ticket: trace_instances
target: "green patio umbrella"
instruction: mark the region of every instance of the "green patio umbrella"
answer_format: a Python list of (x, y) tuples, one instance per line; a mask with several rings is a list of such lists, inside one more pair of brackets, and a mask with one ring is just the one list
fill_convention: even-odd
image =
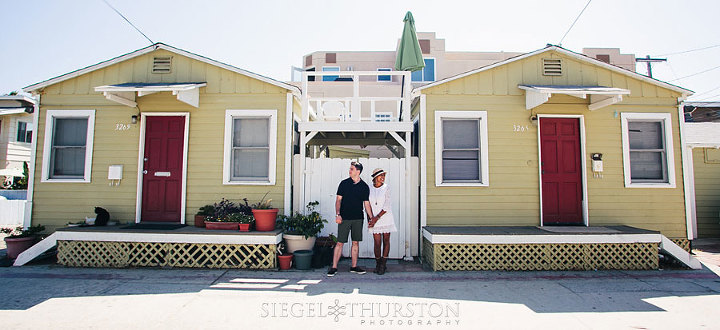
[[(425, 65), (424, 60), (422, 55), (422, 51), (417, 38), (414, 19), (412, 14), (409, 10), (405, 15), (403, 32), (397, 52), (395, 67), (395, 70), (413, 72), (423, 69)], [(401, 87), (401, 96), (403, 95), (404, 89), (404, 84), (405, 76), (403, 76)], [(400, 117), (402, 117), (402, 105), (401, 110)]]

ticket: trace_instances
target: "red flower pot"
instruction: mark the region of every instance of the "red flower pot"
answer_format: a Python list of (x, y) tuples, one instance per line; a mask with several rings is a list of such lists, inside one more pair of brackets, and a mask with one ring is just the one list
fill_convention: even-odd
[(277, 217), (278, 209), (254, 209), (252, 210), (255, 221), (255, 227), (257, 231), (271, 231), (275, 230), (276, 219)]
[(205, 216), (201, 215), (195, 215), (194, 222), (194, 226), (200, 228), (204, 228), (205, 226)]
[(280, 270), (287, 270), (291, 268), (291, 264), (293, 256), (292, 254), (286, 254), (284, 255), (279, 255), (278, 257)]
[(11, 259), (16, 259), (18, 256), (20, 254), (35, 244), (37, 237), (33, 236), (29, 236), (31, 237), (13, 238), (9, 237), (5, 237), (4, 240), (6, 242), (7, 250), (7, 257)]
[(238, 228), (239, 223), (237, 222), (216, 222), (204, 221), (206, 229), (213, 230), (237, 230)]
[(250, 230), (250, 224), (248, 223), (240, 223), (239, 226), (239, 231), (244, 232), (249, 232)]

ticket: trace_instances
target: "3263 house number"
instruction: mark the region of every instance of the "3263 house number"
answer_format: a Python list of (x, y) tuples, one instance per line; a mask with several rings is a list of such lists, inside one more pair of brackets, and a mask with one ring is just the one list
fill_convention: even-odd
[(513, 132), (525, 132), (530, 130), (529, 127), (529, 125), (521, 125), (513, 124)]
[(125, 124), (117, 123), (115, 129), (117, 131), (125, 131), (130, 129), (131, 127), (131, 125), (129, 124)]

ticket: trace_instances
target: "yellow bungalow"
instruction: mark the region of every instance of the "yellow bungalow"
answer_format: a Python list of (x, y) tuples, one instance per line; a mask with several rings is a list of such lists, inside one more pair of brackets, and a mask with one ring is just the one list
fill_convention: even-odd
[[(52, 232), (68, 223), (94, 216), (94, 207), (99, 206), (108, 210), (113, 220), (125, 222), (162, 222), (180, 224), (190, 223), (200, 207), (226, 198), (237, 201), (245, 197), (254, 203), (266, 195), (281, 212), (290, 212), (290, 198), (291, 122), (295, 95), (300, 95), (297, 87), (161, 43), (157, 44), (24, 88), (40, 99), (35, 110), (36, 138), (32, 153), (34, 158), (28, 198), (31, 203), (32, 224), (43, 224)], [(266, 267), (273, 267), (275, 246), (281, 237), (277, 231), (268, 236), (251, 237), (205, 236), (201, 242), (239, 246), (243, 244), (263, 244), (273, 256)], [(136, 234), (127, 233), (121, 238), (93, 239), (97, 241), (143, 241)], [(173, 244), (189, 241), (187, 236), (166, 237), (154, 243)]]
[[(558, 258), (573, 268), (618, 268), (603, 261), (587, 261), (609, 256), (630, 264), (643, 259), (656, 260), (657, 246), (673, 249), (667, 237), (686, 247), (692, 231), (684, 188), (681, 103), (691, 91), (555, 46), (548, 47), (416, 88), (412, 95), (420, 99), (412, 111), (420, 124), (420, 209), (424, 257), (436, 269), (555, 269), (564, 267), (551, 259)], [(562, 253), (548, 252), (543, 243), (553, 243), (563, 248)], [(489, 262), (487, 255), (504, 255), (511, 260)], [(601, 243), (599, 252), (588, 253), (588, 243)], [(501, 231), (498, 226), (511, 226), (523, 229)], [(626, 266), (619, 267), (655, 268), (654, 265)], [(639, 243), (633, 246), (611, 246), (629, 242)], [(646, 243), (654, 244), (655, 248), (639, 248)], [(607, 249), (627, 250), (625, 255)], [(606, 233), (607, 241), (595, 240)], [(572, 238), (563, 234), (576, 233)]]

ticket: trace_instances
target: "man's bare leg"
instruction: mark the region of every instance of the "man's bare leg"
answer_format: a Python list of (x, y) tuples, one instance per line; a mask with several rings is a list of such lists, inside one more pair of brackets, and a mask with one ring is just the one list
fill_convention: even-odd
[(357, 262), (359, 254), (359, 242), (357, 241), (352, 241), (351, 252), (351, 257), (352, 263), (351, 267), (353, 267), (353, 268), (357, 266)]
[(343, 243), (339, 242), (337, 242), (335, 247), (334, 249), (333, 260), (333, 264), (332, 268), (336, 268), (338, 267), (338, 263), (341, 256), (343, 247)]

